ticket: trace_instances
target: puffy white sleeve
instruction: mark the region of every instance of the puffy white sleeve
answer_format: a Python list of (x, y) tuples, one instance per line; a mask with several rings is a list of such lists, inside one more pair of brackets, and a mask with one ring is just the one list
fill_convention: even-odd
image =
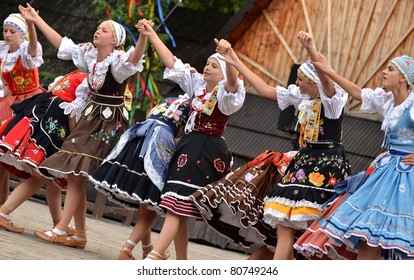
[(283, 110), (292, 105), (297, 109), (303, 98), (302, 94), (301, 94), (298, 86), (293, 84), (291, 85), (290, 85), (286, 88), (279, 86), (276, 87), (276, 89), (277, 101), (280, 109)]
[(62, 41), (57, 54), (57, 58), (64, 60), (72, 60), (75, 66), (79, 69), (84, 72), (88, 72), (87, 64), (85, 60), (85, 52), (93, 52), (98, 53), (92, 43), (76, 44), (70, 39), (66, 37), (63, 37)]
[(127, 61), (129, 57), (135, 48), (131, 47), (127, 52), (119, 51), (113, 51), (111, 55), (111, 63), (112, 73), (115, 79), (118, 83), (122, 83), (129, 77), (133, 75), (138, 72), (142, 72), (143, 68), (143, 64), (145, 61), (143, 58), (144, 56), (140, 59), (136, 65), (133, 64)]
[(385, 92), (382, 88), (378, 88), (374, 89), (364, 88), (361, 93), (361, 99), (362, 101), (361, 110), (367, 112), (374, 113), (378, 113), (384, 116), (392, 103), (393, 103), (394, 99), (392, 92)]
[(338, 84), (334, 83), (335, 92), (333, 96), (332, 97), (328, 97), (324, 91), (324, 90), (321, 83), (317, 83), (318, 88), (320, 93), (321, 100), (324, 108), (324, 113), (327, 118), (332, 119), (337, 119), (341, 116), (343, 109), (347, 102), (348, 98), (348, 93), (341, 88)]
[(225, 90), (225, 80), (219, 81), (219, 89), (217, 93), (218, 107), (222, 113), (226, 115), (230, 115), (238, 111), (243, 105), (245, 99), (246, 91), (244, 85), (244, 81), (238, 78), (237, 82), (238, 86), (236, 92), (232, 93)]
[(37, 42), (36, 54), (37, 55), (33, 56), (28, 52), (29, 41), (25, 41), (21, 44), (20, 45), (19, 50), (21, 58), (22, 65), (26, 68), (29, 69), (37, 68), (41, 66), (44, 62), (43, 57), (42, 59), (43, 53), (41, 43)]
[(82, 112), (85, 108), (87, 104), (87, 102), (89, 98), (89, 89), (86, 77), (78, 86), (76, 89), (75, 94), (76, 98), (71, 102), (62, 102), (59, 106), (60, 108), (64, 110), (64, 114), (70, 116), (71, 118), (74, 117), (76, 118), (76, 122), (78, 122), (82, 114)]
[(191, 99), (194, 94), (196, 88), (196, 84), (202, 82), (202, 75), (196, 71), (196, 69), (192, 67), (188, 64), (184, 64), (181, 60), (175, 57), (175, 62), (173, 68), (166, 68), (164, 72), (164, 79), (168, 79), (178, 84), (184, 92), (188, 94)]

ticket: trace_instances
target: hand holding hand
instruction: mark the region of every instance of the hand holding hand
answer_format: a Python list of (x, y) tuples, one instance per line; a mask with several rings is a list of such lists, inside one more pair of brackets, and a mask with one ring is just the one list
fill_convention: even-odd
[(140, 33), (141, 34), (147, 36), (148, 36), (153, 32), (154, 32), (153, 28), (154, 24), (152, 21), (153, 20), (148, 20), (144, 18), (145, 19), (140, 19), (136, 25), (135, 26)]
[(231, 45), (228, 41), (224, 39), (218, 40), (219, 39), (214, 39), (214, 43), (215, 42), (217, 46), (215, 51), (223, 56), (223, 60), (227, 63), (234, 66), (238, 61), (238, 58)]

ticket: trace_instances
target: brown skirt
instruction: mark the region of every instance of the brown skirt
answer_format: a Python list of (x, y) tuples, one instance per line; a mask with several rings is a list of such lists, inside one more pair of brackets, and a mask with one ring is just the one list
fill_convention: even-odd
[(276, 231), (262, 222), (263, 208), (264, 204), (263, 200), (272, 189), (282, 178), (284, 168), (289, 164), (290, 158), (286, 157), (280, 152), (266, 151), (258, 156), (253, 160), (237, 169), (218, 181), (210, 184), (194, 192), (191, 196), (195, 204), (199, 209), (206, 222), (218, 232), (230, 239), (233, 243), (248, 247), (254, 244), (266, 245), (269, 247), (274, 247), (276, 243)]
[[(61, 150), (44, 160), (38, 169), (41, 174), (48, 178), (67, 178), (67, 174), (82, 175), (88, 177), (102, 162), (105, 157), (109, 154), (117, 142), (120, 136), (129, 126), (122, 113), (123, 106), (114, 106), (112, 112), (112, 116), (108, 119), (103, 118), (100, 108), (95, 108), (91, 111), (97, 113), (91, 114), (84, 113), (81, 119), (62, 145)], [(100, 105), (94, 104), (94, 107)]]

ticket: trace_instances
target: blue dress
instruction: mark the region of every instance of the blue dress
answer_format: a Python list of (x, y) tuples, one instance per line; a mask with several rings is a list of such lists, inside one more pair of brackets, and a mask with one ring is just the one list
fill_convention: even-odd
[(413, 207), (414, 197), (414, 167), (403, 164), (401, 160), (407, 154), (414, 153), (414, 111), (413, 107), (414, 95), (413, 91), (403, 103), (395, 107), (392, 96), (380, 89), (374, 91), (363, 89), (363, 105), (365, 100), (367, 104), (365, 106), (375, 110), (384, 115), (384, 120), (382, 128), (385, 132), (384, 146), (388, 151), (378, 161), (376, 170), (372, 174), (360, 188), (345, 201), (339, 207), (323, 225), (321, 229), (336, 242), (343, 243), (352, 249), (358, 250), (360, 240), (365, 240), (367, 244), (374, 247), (379, 246), (385, 249), (393, 249), (405, 253), (409, 256), (414, 256), (414, 211)]
[(97, 190), (107, 195), (109, 200), (123, 207), (136, 209), (139, 204), (147, 204), (150, 206), (157, 206), (161, 198), (161, 193), (165, 185), (168, 167), (172, 156), (175, 151), (178, 138), (183, 134), (184, 128), (188, 118), (189, 102), (188, 95), (178, 97), (169, 97), (162, 100), (154, 107), (148, 115), (146, 121), (135, 124), (122, 135), (119, 141), (111, 152), (105, 159), (103, 163), (93, 172), (89, 179), (95, 186)]

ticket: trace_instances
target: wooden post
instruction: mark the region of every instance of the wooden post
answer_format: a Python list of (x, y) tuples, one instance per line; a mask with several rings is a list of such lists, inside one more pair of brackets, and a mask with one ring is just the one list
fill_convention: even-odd
[(399, 41), (399, 42), (395, 44), (395, 47), (391, 49), (385, 57), (378, 65), (371, 74), (367, 76), (365, 80), (361, 83), (361, 87), (365, 87), (365, 86), (368, 82), (375, 74), (384, 63), (388, 60), (391, 55), (400, 45), (411, 33), (414, 29), (414, 23)]
[(382, 21), (382, 26), (378, 29), (377, 34), (372, 44), (369, 49), (365, 52), (365, 55), (361, 62), (359, 64), (360, 66), (356, 72), (354, 76), (355, 77), (359, 77), (372, 51), (377, 44), (380, 37), (390, 18), (394, 12), (394, 10), (398, 2), (398, 0), (395, 0), (392, 7), (389, 12), (387, 16), (383, 22)]
[[(301, 0), (302, 5), (303, 9), (303, 10), (305, 17), (306, 22), (308, 31), (313, 38), (314, 38), (312, 27), (310, 21), (309, 15), (308, 14), (307, 7), (305, 1), (306, 0)], [(315, 40), (312, 42), (314, 42), (314, 46), (317, 50)]]
[(298, 60), (287, 43), (283, 36), (279, 30), (275, 25), (266, 11), (263, 11), (263, 14), (265, 18), (281, 42), (282, 44), (285, 48), (292, 59), (295, 63), (299, 61)]
[[(363, 40), (365, 39), (365, 35), (366, 33), (374, 11), (377, 3), (377, 1), (375, 1), (371, 7), (370, 11), (369, 16), (366, 17), (366, 21), (364, 27), (361, 32), (357, 32), (361, 34), (359, 40), (357, 47), (354, 49), (356, 50), (355, 53), (359, 52), (361, 48)], [(349, 81), (354, 69), (356, 62), (359, 56), (355, 54), (353, 61), (351, 65), (348, 69), (346, 77)], [(361, 13), (361, 18), (363, 18), (362, 15)]]

